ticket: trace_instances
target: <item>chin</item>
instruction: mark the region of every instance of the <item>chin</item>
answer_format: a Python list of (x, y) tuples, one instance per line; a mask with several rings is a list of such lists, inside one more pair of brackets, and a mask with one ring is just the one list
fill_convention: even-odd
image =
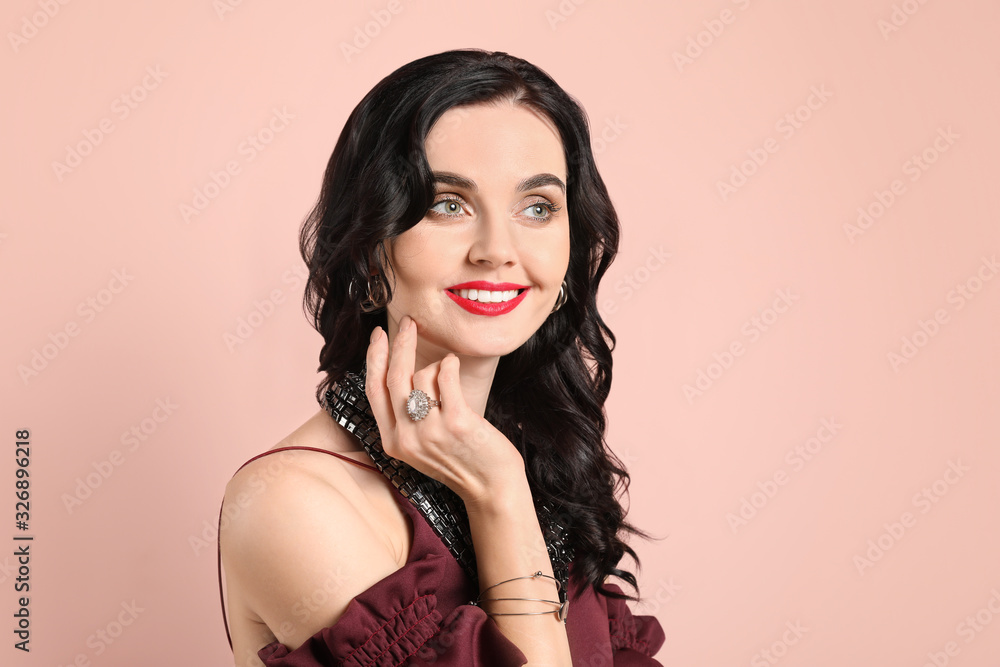
[(451, 352), (459, 356), (471, 357), (494, 358), (505, 356), (522, 346), (527, 339), (499, 337), (493, 340), (486, 341), (482, 340), (457, 342), (453, 341), (443, 346), (446, 352)]
[(537, 331), (544, 324), (544, 320), (533, 327), (534, 322), (511, 322), (505, 326), (496, 326), (500, 322), (484, 320), (472, 326), (461, 323), (450, 322), (440, 328), (434, 327), (434, 331), (424, 330), (424, 341), (437, 350), (437, 354), (443, 356), (450, 352), (460, 357), (481, 358), (496, 358), (508, 355), (523, 346)]
[(521, 345), (511, 344), (496, 344), (494, 345), (456, 346), (457, 349), (449, 350), (460, 357), (496, 358), (508, 355)]

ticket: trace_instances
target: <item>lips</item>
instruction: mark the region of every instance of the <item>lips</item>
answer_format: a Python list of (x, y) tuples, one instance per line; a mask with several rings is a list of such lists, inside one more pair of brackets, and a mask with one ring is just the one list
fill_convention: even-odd
[(525, 297), (529, 289), (527, 286), (511, 283), (493, 283), (485, 281), (473, 281), (450, 286), (446, 291), (449, 297), (465, 310), (474, 314), (490, 316), (495, 316), (511, 312)]

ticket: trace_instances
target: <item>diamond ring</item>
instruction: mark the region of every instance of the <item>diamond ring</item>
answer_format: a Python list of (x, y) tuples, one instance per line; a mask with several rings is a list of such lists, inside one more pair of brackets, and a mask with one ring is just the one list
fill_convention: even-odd
[(406, 402), (406, 409), (409, 416), (413, 421), (419, 421), (426, 417), (431, 407), (439, 407), (442, 403), (438, 400), (429, 399), (426, 393), (418, 389), (413, 389), (410, 393)]

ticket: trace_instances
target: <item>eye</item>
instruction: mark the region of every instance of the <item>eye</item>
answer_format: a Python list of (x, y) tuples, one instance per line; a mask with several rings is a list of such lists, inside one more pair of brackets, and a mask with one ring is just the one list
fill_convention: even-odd
[(522, 211), (527, 213), (528, 217), (544, 221), (549, 219), (562, 208), (550, 202), (544, 202), (537, 202), (530, 205)]
[(463, 210), (462, 203), (459, 199), (451, 198), (447, 198), (439, 201), (432, 206), (429, 211), (437, 215), (447, 217), (461, 217)]

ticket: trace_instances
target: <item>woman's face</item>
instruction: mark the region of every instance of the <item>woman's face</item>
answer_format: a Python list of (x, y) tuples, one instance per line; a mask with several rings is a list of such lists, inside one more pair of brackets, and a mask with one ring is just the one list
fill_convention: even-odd
[(454, 107), (443, 114), (428, 134), (424, 149), (435, 180), (435, 203), (419, 223), (385, 245), (390, 263), (386, 273), (394, 294), (387, 308), (392, 336), (404, 314), (412, 317), (418, 325), (418, 357), (439, 358), (448, 352), (471, 356), (502, 356), (518, 348), (540, 327), (553, 308), (569, 264), (570, 239), (565, 186), (567, 176), (562, 144), (556, 129), (546, 120), (524, 107), (506, 104), (498, 106), (484, 105)]

